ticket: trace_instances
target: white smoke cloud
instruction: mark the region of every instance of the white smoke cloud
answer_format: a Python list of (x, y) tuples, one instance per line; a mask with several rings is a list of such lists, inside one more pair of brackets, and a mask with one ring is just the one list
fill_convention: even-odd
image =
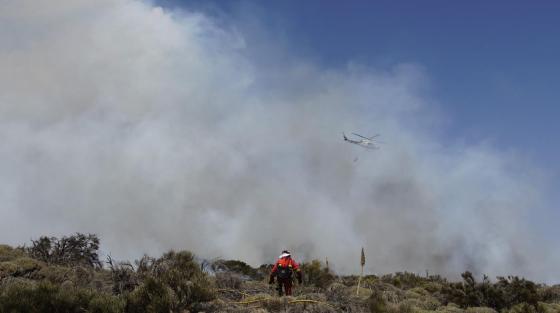
[[(290, 248), (298, 259), (327, 258), (341, 273), (356, 271), (361, 246), (366, 247), (368, 271), (376, 273), (405, 270), (455, 275), (466, 269), (493, 275), (512, 273), (550, 280), (542, 261), (546, 254), (541, 246), (530, 243), (535, 234), (523, 218), (540, 203), (539, 176), (512, 153), (497, 152), (490, 144), (447, 146), (433, 130), (439, 118), (432, 99), (427, 95), (428, 79), (419, 66), (403, 64), (386, 71), (352, 65), (342, 70), (323, 69), (303, 60), (263, 66), (251, 58), (260, 52), (247, 44), (244, 35), (232, 28), (219, 27), (216, 21), (198, 12), (170, 12), (144, 2), (125, 0), (81, 1), (19, 1), (0, 1), (0, 234), (3, 241), (17, 245), (39, 235), (90, 232), (101, 235), (103, 249), (120, 258), (135, 258), (146, 252), (154, 255), (171, 248), (188, 249), (204, 257), (240, 258), (255, 265), (272, 261), (282, 248)], [(340, 140), (342, 131), (380, 132), (387, 143), (381, 150), (365, 152)]]

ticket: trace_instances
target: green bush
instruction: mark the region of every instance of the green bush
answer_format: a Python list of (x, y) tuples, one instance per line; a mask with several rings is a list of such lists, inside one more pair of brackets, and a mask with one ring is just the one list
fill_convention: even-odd
[(134, 313), (150, 313), (169, 312), (177, 307), (178, 303), (176, 296), (171, 289), (162, 282), (154, 278), (148, 277), (143, 284), (136, 288), (134, 291), (127, 295), (125, 308), (125, 312)]
[(73, 274), (72, 268), (62, 266), (53, 265), (47, 266), (42, 268), (38, 273), (39, 278), (40, 278), (55, 284), (60, 284), (66, 281), (74, 279)]
[(0, 292), (0, 312), (27, 313), (40, 313), (44, 312), (63, 313), (84, 312), (84, 310), (91, 312), (122, 312), (123, 306), (119, 299), (110, 295), (95, 293), (85, 289), (65, 288), (46, 281), (40, 282), (36, 284), (18, 281), (3, 287)]
[(424, 283), (422, 288), (429, 292), (430, 293), (434, 294), (435, 293), (441, 293), (447, 283), (445, 283), (429, 281), (429, 282)]
[(486, 307), (472, 307), (466, 309), (465, 313), (498, 313), (494, 309)]
[(18, 257), (9, 261), (0, 262), (0, 279), (10, 276), (15, 277), (25, 277), (30, 278), (43, 267), (42, 263), (36, 260), (32, 259), (28, 257)]
[(369, 312), (374, 313), (384, 313), (389, 312), (387, 305), (383, 297), (382, 293), (378, 291), (374, 291), (367, 301), (367, 305)]
[(88, 313), (119, 313), (124, 312), (126, 303), (124, 299), (120, 297), (106, 294), (102, 293), (97, 293), (91, 300), (89, 303)]
[(538, 311), (544, 313), (556, 313), (560, 312), (560, 304), (556, 303), (546, 303), (540, 302), (539, 305)]
[(202, 272), (199, 264), (195, 261), (192, 253), (185, 251), (178, 252), (170, 251), (158, 259), (153, 259), (146, 261), (139, 261), (139, 275), (142, 277), (152, 277), (169, 287), (176, 295), (179, 309), (185, 309), (197, 303), (202, 302), (209, 301), (215, 298), (213, 287), (206, 274)]
[(318, 260), (312, 260), (311, 263), (302, 263), (300, 267), (303, 275), (303, 281), (305, 285), (311, 285), (323, 289), (327, 287), (334, 281), (335, 277), (329, 270), (328, 268), (324, 267), (322, 263)]
[(548, 302), (560, 303), (560, 285), (555, 285), (553, 286), (542, 286), (538, 291), (541, 301)]
[(525, 303), (535, 308), (542, 299), (535, 283), (516, 276), (502, 277), (497, 277), (497, 283), (491, 283), (486, 275), (481, 283), (477, 283), (470, 272), (462, 273), (463, 283), (444, 283), (441, 289), (434, 294), (443, 304), (452, 303), (458, 303), (462, 308), (475, 307), (489, 307), (497, 311), (509, 309), (519, 304)]
[(442, 313), (464, 313), (465, 311), (455, 304), (451, 303), (446, 306), (438, 308), (439, 309), (435, 312)]
[(498, 277), (498, 281), (495, 285), (500, 290), (504, 297), (505, 305), (506, 307), (510, 307), (520, 303), (524, 303), (536, 308), (539, 301), (539, 297), (536, 284), (532, 282), (516, 276), (509, 276), (507, 279), (503, 277)]
[(14, 259), (26, 256), (25, 252), (20, 248), (13, 248), (7, 245), (4, 245), (0, 244), (0, 262), (10, 261)]
[(96, 287), (94, 283), (94, 277), (99, 276), (103, 270), (93, 270), (92, 268), (80, 266), (69, 267), (56, 265), (52, 265), (50, 266), (46, 266), (42, 268), (33, 275), (33, 278), (47, 281), (56, 284), (68, 284), (74, 287), (79, 287), (101, 289)]
[(405, 302), (400, 302), (397, 307), (396, 312), (401, 313), (413, 313), (415, 312), (415, 308), (409, 303)]
[(504, 312), (511, 313), (541, 313), (539, 312), (538, 312), (535, 306), (527, 303), (520, 303), (511, 307), (509, 310), (508, 310)]
[(141, 275), (149, 274), (146, 266), (151, 263), (146, 262), (153, 260), (147, 256), (145, 256), (139, 261), (137, 261), (138, 269), (135, 271), (134, 267), (128, 262), (114, 262), (110, 256), (108, 256), (108, 263), (111, 274), (112, 288), (112, 292), (116, 294), (121, 294), (132, 291), (139, 284), (140, 276)]
[(410, 289), (416, 287), (420, 287), (427, 282), (428, 282), (428, 278), (422, 277), (416, 274), (408, 272), (395, 272), (397, 273), (385, 275), (381, 277), (381, 281), (387, 283), (394, 285), (396, 287), (403, 289)]
[[(366, 288), (374, 288), (380, 281), (380, 280), (377, 276), (373, 275), (364, 275), (362, 279), (361, 280), (361, 286), (365, 287)], [(355, 284), (357, 284), (357, 280), (356, 279)]]
[(416, 287), (406, 291), (405, 294), (407, 298), (420, 298), (430, 296), (430, 293), (425, 289), (421, 287)]

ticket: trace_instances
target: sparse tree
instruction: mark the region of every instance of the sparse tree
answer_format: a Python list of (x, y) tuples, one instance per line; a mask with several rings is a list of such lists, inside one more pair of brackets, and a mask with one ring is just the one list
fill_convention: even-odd
[(85, 234), (77, 233), (74, 235), (60, 238), (43, 236), (36, 240), (32, 240), (32, 245), (27, 250), (28, 254), (34, 258), (50, 264), (69, 265), (83, 265), (94, 268), (101, 268), (102, 265), (98, 254), (99, 244), (99, 240), (97, 236), (93, 234)]

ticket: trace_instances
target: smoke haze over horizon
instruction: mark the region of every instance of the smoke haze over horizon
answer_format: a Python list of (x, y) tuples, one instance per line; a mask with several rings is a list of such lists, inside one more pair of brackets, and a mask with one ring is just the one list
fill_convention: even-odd
[[(290, 249), (300, 261), (327, 257), (338, 272), (350, 273), (357, 269), (360, 247), (365, 247), (367, 272), (380, 273), (409, 270), (455, 276), (464, 270), (495, 275), (515, 274), (545, 281), (560, 281), (560, 276), (550, 276), (559, 259), (527, 219), (542, 204), (545, 181), (540, 170), (512, 151), (499, 151), (489, 142), (444, 144), (440, 139), (444, 119), (436, 99), (430, 96), (430, 82), (421, 65), (404, 63), (386, 70), (350, 63), (346, 69), (322, 68), (310, 61), (289, 56), (289, 46), (285, 48), (287, 57), (261, 62), (268, 50), (248, 45), (247, 35), (232, 25), (227, 26), (201, 12), (165, 10), (149, 3), (129, 0), (57, 1), (0, 1), (0, 175), (0, 238), (9, 244), (21, 244), (37, 236), (88, 232), (100, 234), (103, 250), (120, 259), (140, 257), (144, 253), (157, 254), (170, 249), (186, 249), (206, 258), (220, 257), (240, 259), (255, 265), (272, 261), (284, 247)], [(378, 151), (366, 151), (342, 141), (342, 132), (380, 133), (386, 144)]]

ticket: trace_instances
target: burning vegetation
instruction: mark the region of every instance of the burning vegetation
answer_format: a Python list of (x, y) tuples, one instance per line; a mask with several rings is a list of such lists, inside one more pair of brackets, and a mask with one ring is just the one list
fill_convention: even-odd
[(380, 276), (367, 275), (363, 277), (337, 275), (321, 262), (317, 260), (301, 264), (303, 283), (296, 286), (292, 297), (277, 297), (275, 288), (266, 283), (272, 265), (264, 265), (254, 268), (241, 261), (233, 260), (198, 261), (192, 253), (171, 251), (157, 258), (145, 256), (133, 263), (116, 261), (109, 256), (104, 262), (98, 257), (99, 239), (94, 235), (76, 234), (63, 238), (43, 237), (32, 241), (31, 245), (15, 248), (0, 244), (0, 312), (261, 312), (364, 312), (425, 313), (429, 312), (468, 313), (545, 313), (560, 312), (560, 285), (550, 286), (540, 284), (515, 276), (501, 277), (491, 280), (486, 276), (478, 280), (469, 272), (463, 272), (461, 282), (451, 282), (440, 276), (425, 276), (404, 272)]

